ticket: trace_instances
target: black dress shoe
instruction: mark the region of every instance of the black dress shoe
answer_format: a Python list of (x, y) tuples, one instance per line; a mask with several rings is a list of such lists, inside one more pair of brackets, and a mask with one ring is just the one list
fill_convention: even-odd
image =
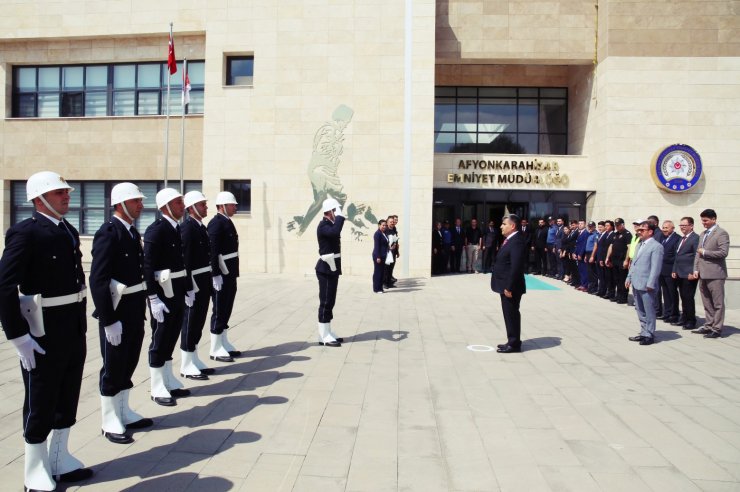
[(672, 324), (677, 322), (678, 320), (678, 318), (674, 317), (668, 317), (663, 319), (663, 321), (666, 323)]
[(125, 425), (127, 430), (134, 429), (138, 429), (147, 428), (153, 426), (154, 422), (151, 418), (143, 418), (137, 421)]
[(133, 438), (125, 434), (114, 433), (110, 432), (106, 432), (103, 430), (101, 430), (103, 436), (111, 442), (117, 444), (128, 444), (134, 442)]
[(237, 350), (232, 350), (234, 351), (228, 351), (230, 356), (233, 357), (237, 357), (242, 355), (242, 352)]
[(627, 338), (631, 341), (638, 342), (642, 341), (644, 337), (640, 335), (636, 335), (638, 336), (634, 336)]
[(703, 327), (695, 330), (692, 330), (692, 333), (704, 335), (711, 333), (712, 331), (709, 329)]
[(190, 390), (186, 389), (173, 389), (169, 391), (171, 395), (171, 396), (177, 398), (190, 396), (191, 394)]
[(703, 338), (721, 338), (721, 333), (716, 331), (710, 331), (710, 333), (704, 335)]
[(176, 402), (174, 398), (162, 397), (156, 397), (152, 396), (151, 399), (156, 403), (162, 406), (175, 406)]
[(503, 344), (499, 344), (497, 345), (497, 349), (502, 349), (508, 346), (509, 345), (505, 343)]
[(678, 318), (677, 320), (671, 322), (670, 324), (674, 326), (684, 326), (688, 323), (682, 318)]
[(498, 354), (499, 353), (517, 353), (521, 352), (521, 348), (517, 348), (507, 345), (505, 346), (497, 349)]
[(321, 346), (334, 347), (341, 347), (341, 341), (340, 343), (337, 339), (336, 341), (326, 342), (319, 342), (320, 347)]
[(627, 301), (625, 300), (617, 300), (616, 303), (622, 305), (627, 304)]
[(187, 379), (198, 380), (202, 381), (203, 380), (207, 380), (209, 379), (207, 375), (200, 373), (202, 374), (193, 375), (189, 375), (181, 374), (181, 376), (186, 378)]
[(654, 338), (652, 337), (643, 337), (643, 339), (638, 343), (641, 345), (650, 345), (654, 343)]
[(696, 327), (695, 326), (694, 324), (686, 324), (682, 326), (683, 331), (684, 330), (692, 330)]
[(222, 362), (234, 362), (234, 360), (230, 355), (229, 357), (223, 356), (210, 356), (210, 359), (215, 361)]
[(217, 371), (213, 368), (204, 368), (206, 369), (201, 369), (201, 374), (210, 375), (215, 373)]
[(79, 468), (81, 469), (74, 470), (64, 474), (59, 475), (54, 477), (57, 482), (63, 482), (67, 483), (72, 482), (77, 482), (89, 479), (93, 476), (93, 470), (90, 468)]
[(340, 343), (344, 343), (344, 339), (341, 337), (335, 337), (336, 341)]

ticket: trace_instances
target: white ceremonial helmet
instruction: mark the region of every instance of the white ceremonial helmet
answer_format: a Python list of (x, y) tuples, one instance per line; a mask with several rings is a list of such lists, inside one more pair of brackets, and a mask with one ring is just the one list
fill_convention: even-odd
[(184, 204), (187, 209), (197, 203), (207, 200), (203, 193), (199, 191), (190, 191), (184, 195)]
[(30, 176), (26, 183), (27, 201), (31, 201), (36, 198), (50, 191), (61, 189), (66, 189), (70, 191), (74, 191), (74, 188), (69, 185), (64, 178), (57, 173), (50, 171), (41, 171)]
[(234, 205), (238, 204), (238, 203), (233, 193), (227, 191), (219, 192), (216, 198), (215, 204), (218, 205), (234, 204)]
[(164, 188), (156, 194), (156, 203), (158, 210), (165, 206), (174, 199), (182, 196), (178, 191), (172, 188)]
[(133, 199), (146, 198), (137, 185), (129, 182), (122, 182), (114, 186), (111, 191), (111, 206)]
[(322, 206), (322, 211), (323, 213), (336, 209), (340, 208), (340, 204), (339, 203), (336, 199), (332, 198), (327, 198), (329, 199), (324, 200)]

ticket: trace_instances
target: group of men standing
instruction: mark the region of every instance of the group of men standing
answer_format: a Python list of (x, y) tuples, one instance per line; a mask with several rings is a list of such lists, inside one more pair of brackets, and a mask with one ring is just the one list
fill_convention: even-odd
[[(236, 198), (229, 192), (220, 192), (216, 199), (218, 212), (206, 227), (207, 201), (202, 192), (192, 191), (183, 196), (171, 187), (158, 191), (155, 203), (163, 216), (148, 227), (142, 239), (134, 224), (143, 210), (144, 195), (134, 183), (118, 183), (111, 191), (112, 218), (100, 227), (93, 240), (89, 291), (95, 306), (93, 316), (99, 320), (100, 346), (103, 361), (99, 381), (103, 434), (110, 442), (124, 444), (134, 441), (129, 431), (154, 425), (129, 407), (129, 394), (144, 339), (147, 302), (150, 310), (151, 341), (148, 352), (152, 400), (160, 405), (174, 406), (177, 398), (191, 394), (173, 372), (172, 357), (179, 336), (181, 352), (181, 377), (202, 381), (215, 371), (198, 359), (197, 348), (206, 321), (208, 305), (212, 302), (210, 359), (231, 363), (241, 353), (228, 341), (228, 324), (236, 293), (236, 280), (239, 275), (238, 236), (231, 218), (236, 211)], [(69, 208), (71, 187), (59, 174), (47, 171), (34, 174), (27, 181), (27, 198), (36, 207), (32, 217), (12, 226), (6, 234), (6, 245), (0, 263), (0, 320), (6, 335), (19, 354), (25, 390), (23, 417), (25, 448), (24, 486), (30, 490), (54, 490), (57, 482), (74, 482), (88, 479), (93, 473), (67, 450), (70, 428), (75, 422), (86, 351), (86, 286), (78, 231), (64, 218)]]
[[(432, 275), (439, 275), (449, 273), (485, 273), (490, 272), (497, 252), (504, 240), (500, 228), (496, 227), (492, 219), (485, 230), (480, 227), (476, 218), (471, 219), (470, 226), (464, 227), (460, 218), (456, 218), (452, 227), (448, 220), (436, 222), (432, 233)], [(465, 259), (465, 268), (462, 269), (463, 254)]]

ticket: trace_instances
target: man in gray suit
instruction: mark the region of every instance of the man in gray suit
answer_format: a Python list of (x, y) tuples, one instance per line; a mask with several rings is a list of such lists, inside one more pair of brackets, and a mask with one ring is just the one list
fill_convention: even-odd
[(699, 242), (699, 236), (694, 231), (694, 217), (682, 217), (679, 226), (683, 235), (678, 244), (671, 274), (678, 286), (681, 303), (681, 317), (671, 325), (680, 326), (685, 330), (693, 330), (696, 324), (695, 307), (695, 297), (698, 281), (694, 276), (694, 262)]
[(699, 286), (705, 313), (705, 321), (704, 326), (692, 333), (703, 334), (705, 338), (719, 338), (723, 327), (725, 310), (725, 302), (724, 285), (727, 274), (726, 258), (729, 252), (730, 241), (728, 233), (717, 225), (717, 216), (715, 210), (707, 209), (700, 213), (702, 223), (705, 228), (699, 239), (699, 245), (694, 262), (694, 277), (699, 279)]
[(635, 305), (641, 326), (640, 334), (629, 338), (629, 340), (638, 342), (642, 345), (651, 345), (654, 341), (654, 337), (656, 326), (656, 312), (655, 307), (664, 252), (663, 246), (654, 239), (654, 235), (657, 225), (646, 220), (640, 220), (636, 231), (641, 240), (637, 247), (637, 251), (631, 265), (625, 284), (627, 290), (632, 284), (635, 301)]

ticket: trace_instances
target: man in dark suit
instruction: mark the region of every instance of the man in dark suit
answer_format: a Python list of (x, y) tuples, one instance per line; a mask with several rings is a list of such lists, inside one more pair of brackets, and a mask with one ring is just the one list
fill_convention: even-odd
[(597, 259), (600, 269), (598, 297), (609, 298), (615, 294), (613, 282), (613, 269), (608, 267), (606, 263), (608, 253), (613, 239), (614, 229), (614, 222), (608, 219), (605, 223), (605, 229), (597, 243)]
[(54, 490), (57, 482), (73, 482), (89, 479), (94, 473), (68, 452), (68, 441), (71, 426), (75, 423), (86, 351), (86, 289), (77, 230), (63, 217), (69, 209), (71, 186), (57, 173), (45, 171), (31, 175), (26, 184), (27, 198), (35, 208), (32, 216), (11, 227), (6, 234), (5, 247), (0, 263), (0, 322), (7, 338), (19, 355), (25, 396), (22, 414), (25, 455), (24, 482), (26, 489)]
[(491, 281), (491, 287), (493, 291), (500, 294), (503, 315), (507, 333), (507, 343), (498, 345), (497, 352), (502, 353), (512, 353), (521, 351), (521, 324), (520, 305), (521, 297), (526, 291), (524, 272), (527, 251), (525, 247), (523, 236), (518, 231), (520, 220), (518, 216), (511, 214), (504, 218), (501, 227), (502, 233), (505, 239), (500, 248), (497, 255)]
[(678, 296), (678, 284), (674, 280), (672, 276), (673, 267), (676, 255), (676, 250), (681, 238), (674, 231), (675, 227), (673, 221), (667, 220), (663, 222), (662, 229), (664, 253), (660, 279), (660, 283), (663, 299), (663, 314), (662, 318), (664, 322), (671, 323), (677, 322), (679, 317)]
[(460, 218), (455, 218), (455, 224), (451, 229), (452, 239), (450, 269), (452, 273), (459, 273), (461, 265), (461, 257), (465, 242), (465, 231)]
[(156, 204), (163, 215), (148, 227), (144, 236), (144, 272), (151, 314), (152, 339), (149, 348), (149, 361), (151, 380), (151, 398), (155, 403), (165, 406), (176, 406), (175, 398), (187, 396), (191, 394), (176, 377), (172, 370), (172, 357), (180, 332), (186, 305), (186, 296), (192, 302), (194, 295), (191, 278), (185, 268), (179, 222), (184, 212), (184, 203), (181, 193), (171, 188), (164, 188), (156, 194)]
[[(211, 267), (213, 272), (219, 274), (214, 277), (220, 285), (220, 289), (215, 287), (212, 294), (211, 337), (210, 358), (222, 362), (233, 362), (233, 357), (241, 355), (241, 351), (237, 350), (228, 339), (228, 324), (232, 312), (237, 290), (237, 280), (239, 276), (238, 235), (232, 219), (237, 210), (237, 201), (233, 194), (223, 190), (216, 197), (216, 204), (218, 212), (207, 226), (211, 251)], [(218, 282), (219, 275), (222, 279)]]
[(687, 330), (694, 329), (696, 324), (695, 305), (695, 295), (698, 283), (697, 279), (693, 277), (693, 269), (696, 253), (699, 243), (699, 235), (694, 232), (694, 219), (690, 217), (683, 217), (680, 221), (679, 226), (683, 235), (677, 246), (672, 272), (672, 277), (677, 284), (680, 296), (682, 313), (679, 319), (671, 324)]
[(529, 273), (530, 269), (530, 259), (534, 256), (531, 250), (534, 236), (532, 228), (530, 228), (528, 223), (528, 219), (522, 217), (520, 231), (522, 234), (524, 239), (526, 251), (525, 269), (525, 273)]
[(340, 347), (344, 339), (335, 335), (331, 328), (331, 322), (333, 318), (333, 308), (335, 304), (339, 276), (342, 274), (341, 265), (341, 233), (345, 219), (338, 201), (332, 198), (327, 198), (322, 204), (323, 218), (317, 227), (317, 234), (319, 257), (315, 269), (319, 285), (318, 331), (319, 345), (331, 347)]
[(438, 275), (443, 273), (443, 262), (444, 254), (443, 247), (442, 222), (436, 222), (432, 234), (432, 275)]
[(389, 242), (386, 235), (387, 225), (387, 221), (381, 219), (378, 223), (378, 228), (374, 235), (373, 242), (374, 244), (372, 254), (374, 268), (373, 277), (373, 292), (377, 294), (384, 292), (382, 282), (385, 264), (389, 250)]
[(483, 268), (483, 273), (490, 273), (496, 254), (497, 249), (500, 243), (500, 230), (496, 228), (493, 220), (489, 220), (488, 227), (484, 232), (483, 241), (483, 249), (484, 253)]
[(532, 244), (532, 248), (534, 251), (534, 269), (533, 273), (536, 274), (546, 275), (548, 273), (547, 254), (547, 242), (548, 228), (544, 219), (539, 219), (537, 228), (535, 232)]
[(99, 320), (100, 344), (103, 366), (100, 372), (99, 388), (101, 395), (102, 426), (103, 434), (111, 443), (130, 444), (134, 439), (125, 431), (152, 426), (154, 421), (136, 414), (129, 406), (129, 392), (133, 387), (132, 376), (138, 364), (145, 332), (146, 306), (146, 285), (144, 278), (141, 237), (133, 224), (141, 214), (144, 196), (136, 184), (123, 182), (114, 186), (111, 192), (111, 204), (115, 210), (112, 218), (101, 226), (94, 236), (92, 247), (92, 262), (89, 280), (91, 295), (95, 305), (93, 316)]
[(181, 229), (185, 266), (192, 280), (195, 295), (192, 305), (186, 305), (185, 315), (181, 329), (180, 346), (181, 352), (181, 366), (180, 373), (184, 378), (196, 380), (208, 380), (208, 374), (213, 374), (215, 370), (207, 367), (198, 357), (197, 346), (201, 339), (213, 288), (219, 289), (223, 280), (219, 272), (213, 272), (211, 266), (210, 241), (207, 229), (202, 221), (207, 215), (208, 210), (206, 198), (200, 191), (189, 191), (184, 197), (184, 204), (188, 214), (181, 225)]

